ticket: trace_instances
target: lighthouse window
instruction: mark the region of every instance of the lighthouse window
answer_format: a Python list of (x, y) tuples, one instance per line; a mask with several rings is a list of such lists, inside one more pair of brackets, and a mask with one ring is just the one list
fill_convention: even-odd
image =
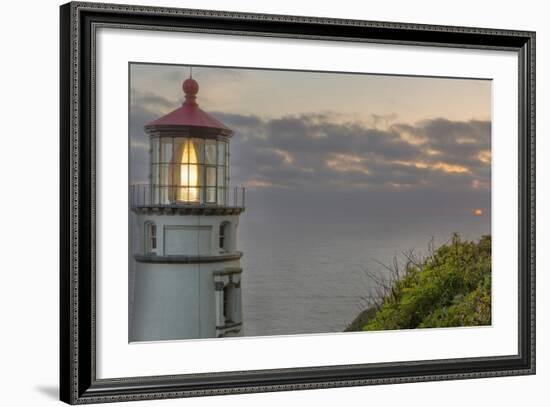
[(150, 236), (151, 242), (151, 247), (152, 249), (156, 249), (157, 247), (157, 228), (155, 224), (151, 224), (151, 238)]
[(228, 241), (229, 235), (228, 237), (229, 227), (229, 222), (224, 222), (220, 224), (219, 231), (219, 248), (223, 251), (228, 251)]
[(157, 248), (157, 229), (156, 225), (152, 222), (146, 222), (145, 225), (145, 251), (146, 253), (150, 253)]
[(224, 286), (223, 293), (223, 313), (225, 325), (231, 324), (235, 322), (235, 306), (236, 308), (235, 299), (235, 283), (230, 283)]

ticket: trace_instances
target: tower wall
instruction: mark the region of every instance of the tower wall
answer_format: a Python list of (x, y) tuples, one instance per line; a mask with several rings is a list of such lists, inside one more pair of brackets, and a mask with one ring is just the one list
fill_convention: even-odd
[[(136, 219), (137, 235), (142, 237), (142, 243), (136, 245), (134, 284), (134, 297), (131, 341), (146, 341), (203, 338), (209, 338), (230, 335), (243, 335), (240, 286), (240, 254), (237, 250), (238, 215), (187, 216), (146, 214), (139, 214)], [(156, 225), (156, 247), (148, 251), (147, 235), (146, 228), (151, 224)], [(224, 225), (223, 239), (220, 241), (220, 227)]]
[(218, 314), (216, 296), (216, 284), (214, 272), (230, 268), (240, 268), (240, 261), (199, 264), (172, 264), (138, 263), (136, 269), (133, 332), (133, 341), (146, 341), (201, 338), (210, 338), (221, 336), (217, 329), (218, 323), (217, 319)]

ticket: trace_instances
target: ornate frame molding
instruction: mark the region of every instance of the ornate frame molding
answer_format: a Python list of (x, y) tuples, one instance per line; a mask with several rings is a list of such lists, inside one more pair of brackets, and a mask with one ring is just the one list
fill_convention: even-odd
[[(60, 7), (61, 28), (60, 49), (61, 170), (60, 319), (60, 399), (71, 404), (76, 404), (244, 393), (322, 388), (535, 374), (535, 33), (524, 31), (308, 17), (93, 3), (73, 2)], [(96, 379), (95, 366), (95, 43), (95, 29), (105, 26), (144, 30), (166, 30), (342, 41), (351, 41), (516, 51), (519, 56), (519, 201), (520, 205), (519, 246), (519, 335), (520, 353), (506, 356), (341, 366), (334, 366), (133, 378)]]

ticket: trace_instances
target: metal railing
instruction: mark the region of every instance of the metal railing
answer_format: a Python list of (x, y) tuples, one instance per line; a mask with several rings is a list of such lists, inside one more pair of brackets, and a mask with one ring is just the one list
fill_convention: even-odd
[(245, 188), (240, 186), (232, 187), (210, 187), (200, 186), (194, 187), (172, 186), (158, 186), (147, 184), (134, 184), (130, 186), (130, 204), (132, 208), (140, 207), (161, 206), (194, 207), (224, 207), (245, 208)]

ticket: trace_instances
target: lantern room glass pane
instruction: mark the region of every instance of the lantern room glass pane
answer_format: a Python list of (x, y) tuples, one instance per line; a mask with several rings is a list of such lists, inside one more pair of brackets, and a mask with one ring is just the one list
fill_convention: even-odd
[(168, 163), (171, 162), (172, 158), (173, 146), (173, 140), (174, 139), (165, 137), (160, 139), (160, 162), (164, 163)]
[(161, 204), (170, 204), (171, 177), (171, 169), (169, 164), (161, 164), (158, 166), (159, 170), (159, 196)]
[(197, 155), (198, 163), (204, 163), (205, 157), (204, 159), (205, 151), (204, 153), (205, 147), (205, 139), (194, 138), (192, 139)]
[(217, 186), (220, 187), (225, 187), (225, 167), (223, 167), (219, 166), (218, 168), (217, 166)]
[(178, 166), (180, 174), (180, 183), (178, 184), (176, 200), (184, 202), (197, 202), (200, 200), (199, 173), (200, 169), (198, 165), (194, 164), (183, 164)]
[(158, 164), (152, 164), (151, 167), (151, 175), (150, 173), (151, 180), (151, 184), (154, 185), (158, 185), (160, 180), (160, 177), (159, 172), (160, 172)]
[(226, 182), (225, 175), (225, 167), (219, 166), (217, 168), (217, 182), (218, 190), (217, 203), (221, 205), (225, 203), (225, 180)]
[(217, 152), (216, 146), (217, 142), (214, 140), (206, 140), (205, 143), (205, 163), (208, 164), (216, 164), (216, 150)]
[(206, 203), (216, 203), (216, 167), (212, 166), (208, 166), (206, 169)]
[(171, 173), (169, 164), (160, 164), (158, 165), (159, 171), (159, 185), (166, 186), (170, 186), (171, 184)]
[[(160, 180), (160, 176), (159, 171), (160, 173), (159, 165), (157, 164), (152, 164), (151, 167), (151, 183), (150, 181), (151, 187), (151, 197), (152, 203), (156, 204), (159, 203), (159, 192), (158, 185)], [(158, 142), (157, 145), (158, 147)]]
[(206, 167), (206, 186), (216, 186), (216, 167), (211, 166), (207, 166), (209, 167)]
[(174, 138), (174, 157), (172, 161), (175, 163), (190, 163), (190, 152), (191, 154), (191, 159), (194, 163), (198, 161), (197, 152), (195, 146), (190, 139), (182, 137)]
[(158, 163), (159, 161), (159, 151), (160, 153), (159, 146), (159, 139), (157, 138), (153, 138), (152, 137), (150, 147), (151, 145), (151, 163)]
[(224, 142), (218, 142), (218, 165), (221, 165), (225, 166), (226, 164), (226, 143)]
[(214, 187), (207, 187), (206, 190), (206, 202), (209, 203), (216, 203), (216, 188)]
[(225, 177), (226, 175), (226, 187), (230, 188), (229, 187), (230, 181), (230, 168), (228, 164), (225, 168), (226, 172)]

